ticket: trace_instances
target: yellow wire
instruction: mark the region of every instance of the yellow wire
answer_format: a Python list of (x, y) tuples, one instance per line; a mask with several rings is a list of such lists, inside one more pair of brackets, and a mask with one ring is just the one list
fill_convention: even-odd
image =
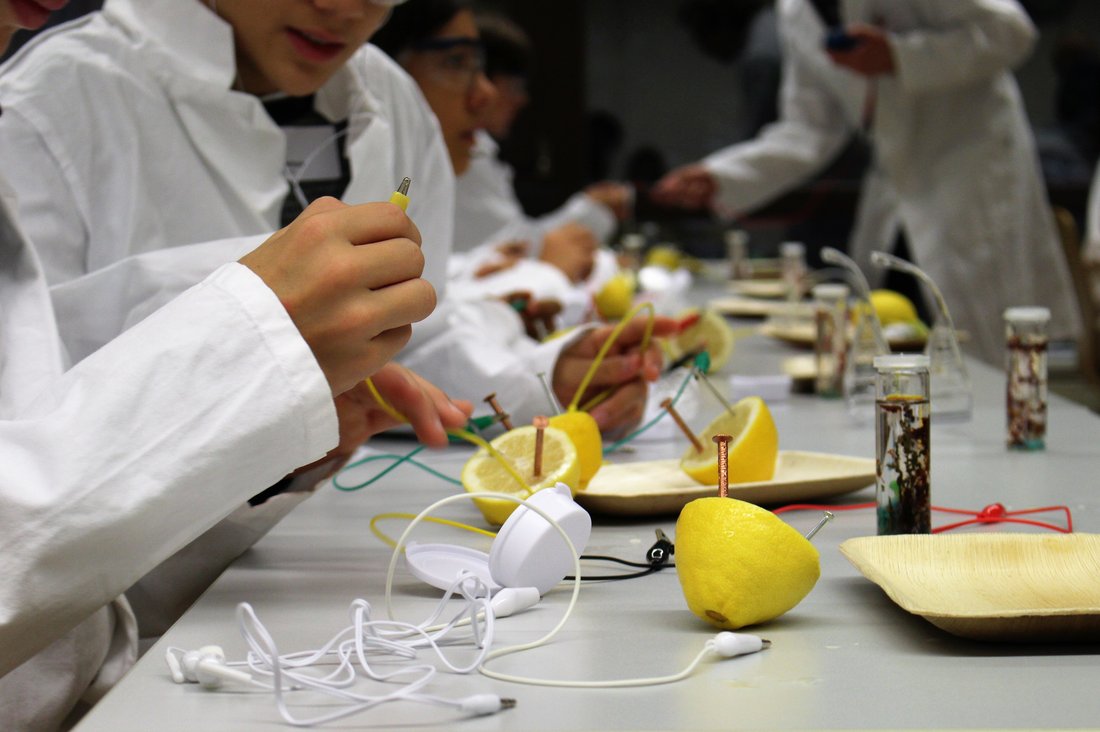
[[(410, 520), (416, 518), (416, 514), (395, 512), (375, 515), (370, 522), (370, 531), (384, 543), (392, 548), (396, 548), (397, 543), (377, 527), (378, 521), (393, 519), (401, 519)], [(495, 538), (496, 533), (452, 520), (434, 517), (424, 517), (423, 521), (449, 526)]]
[[(656, 315), (652, 302), (643, 302), (638, 304), (627, 313), (614, 328), (597, 353), (573, 398), (568, 408), (569, 412), (577, 411), (579, 402), (601, 363), (624, 329), (637, 314), (644, 309), (649, 310), (649, 318), (640, 344), (643, 352), (647, 348), (652, 335)], [(608, 397), (613, 390), (609, 389), (590, 401), (585, 407), (594, 406)]]
[[(511, 476), (522, 488), (526, 495), (531, 495), (533, 491), (530, 486), (515, 468), (509, 459), (480, 437), (462, 429), (447, 429), (446, 434), (468, 441), (486, 450)], [(369, 391), (381, 409), (398, 422), (408, 423), (408, 419), (389, 404), (380, 393), (369, 376), (365, 381)]]

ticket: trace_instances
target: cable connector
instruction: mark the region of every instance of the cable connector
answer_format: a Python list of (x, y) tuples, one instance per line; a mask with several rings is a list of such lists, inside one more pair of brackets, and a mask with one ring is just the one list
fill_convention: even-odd
[(654, 567), (661, 567), (669, 562), (674, 553), (674, 544), (660, 528), (655, 530), (657, 540), (649, 549), (646, 554), (647, 561)]
[(465, 698), (459, 701), (459, 709), (466, 713), (481, 716), (491, 715), (506, 709), (510, 709), (516, 706), (516, 700), (512, 698), (503, 698), (493, 694), (477, 694)]
[(754, 653), (770, 647), (771, 642), (754, 635), (724, 631), (717, 634), (712, 642), (714, 650), (723, 657), (732, 657)]

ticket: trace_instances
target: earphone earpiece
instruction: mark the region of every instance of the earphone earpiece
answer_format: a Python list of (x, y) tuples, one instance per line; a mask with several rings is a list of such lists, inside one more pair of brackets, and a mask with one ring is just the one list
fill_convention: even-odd
[(534, 606), (540, 601), (541, 597), (537, 588), (531, 587), (522, 587), (520, 588), (502, 588), (491, 598), (491, 605), (496, 618), (506, 617)]
[(165, 655), (173, 680), (177, 683), (197, 683), (206, 689), (218, 689), (226, 680), (244, 684), (251, 684), (255, 681), (247, 672), (236, 670), (225, 665), (225, 655), (220, 646), (210, 645), (199, 649), (185, 652), (180, 655), (178, 649), (169, 649)]

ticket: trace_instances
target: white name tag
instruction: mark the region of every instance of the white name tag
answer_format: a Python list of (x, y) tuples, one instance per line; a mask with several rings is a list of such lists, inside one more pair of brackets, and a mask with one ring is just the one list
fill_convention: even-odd
[(294, 126), (282, 128), (287, 140), (287, 170), (301, 182), (336, 179), (341, 176), (341, 155), (343, 136), (337, 136), (335, 127), (330, 125), (318, 126)]

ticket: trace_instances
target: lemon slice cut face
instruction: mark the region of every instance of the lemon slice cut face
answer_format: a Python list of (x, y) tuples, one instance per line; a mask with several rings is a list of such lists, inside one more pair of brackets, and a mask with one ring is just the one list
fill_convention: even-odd
[[(504, 457), (528, 484), (533, 492), (561, 482), (569, 486), (573, 494), (577, 491), (580, 479), (580, 463), (575, 446), (567, 433), (554, 427), (544, 429), (542, 469), (538, 478), (533, 475), (536, 434), (534, 426), (522, 426), (506, 432), (490, 442), (493, 448)], [(500, 462), (482, 447), (464, 465), (460, 478), (465, 490), (472, 493), (483, 492), (513, 493), (522, 498), (528, 497), (526, 491)], [(474, 502), (490, 525), (501, 525), (520, 504), (500, 499), (475, 499)]]
[(712, 372), (719, 370), (729, 361), (734, 349), (734, 335), (732, 329), (723, 316), (712, 310), (704, 310), (700, 313), (698, 308), (691, 308), (679, 314), (680, 319), (696, 314), (700, 315), (699, 319), (673, 338), (674, 349), (676, 356), (705, 348), (709, 354)]
[(725, 410), (715, 418), (699, 437), (705, 448), (699, 453), (690, 445), (681, 459), (681, 468), (696, 481), (705, 485), (716, 485), (718, 481), (718, 463), (717, 446), (712, 439), (715, 434), (728, 434), (732, 438), (728, 445), (728, 476), (730, 484), (766, 481), (773, 477), (778, 453), (778, 433), (772, 417), (764, 401), (759, 397), (747, 397), (734, 404), (732, 413)]
[(602, 437), (596, 422), (586, 411), (572, 410), (549, 418), (550, 426), (564, 431), (570, 438), (577, 451), (579, 463), (579, 479), (577, 489), (583, 490), (602, 465), (603, 459)]

